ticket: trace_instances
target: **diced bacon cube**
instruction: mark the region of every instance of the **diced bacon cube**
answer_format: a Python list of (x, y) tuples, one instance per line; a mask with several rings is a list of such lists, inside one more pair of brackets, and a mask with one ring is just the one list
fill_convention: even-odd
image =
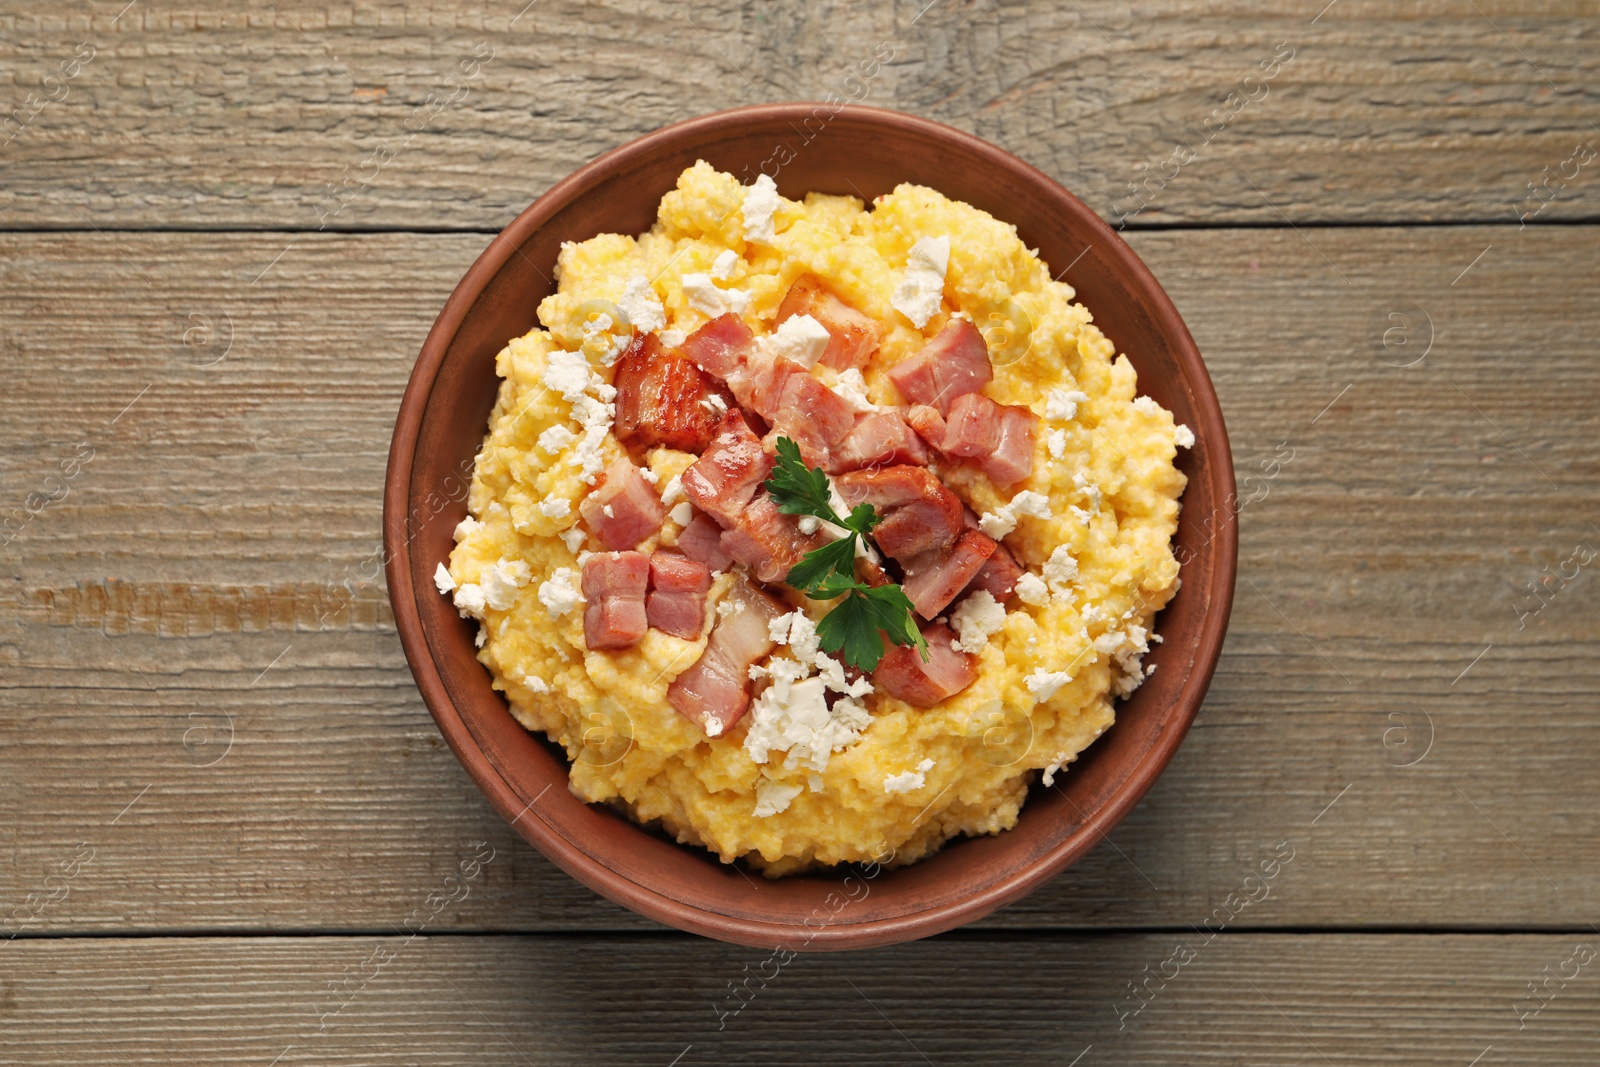
[(977, 530), (967, 529), (962, 531), (954, 546), (947, 550), (935, 549), (903, 560), (905, 576), (902, 584), (917, 613), (926, 619), (933, 619), (973, 580), (994, 552), (997, 542)]
[(770, 633), (770, 623), (788, 612), (788, 608), (742, 580), (728, 594), (727, 601), (733, 605), (733, 611), (719, 615), (701, 658), (675, 678), (668, 688), (668, 700), (679, 713), (701, 726), (710, 737), (720, 737), (744, 715), (749, 705), (749, 667), (776, 647)]
[(705, 323), (687, 338), (679, 351), (703, 370), (724, 381), (737, 370), (754, 346), (754, 334), (736, 315), (729, 313)]
[(738, 516), (738, 520), (722, 534), (720, 545), (723, 552), (736, 561), (745, 564), (758, 579), (765, 582), (780, 582), (808, 552), (826, 543), (820, 532), (807, 535), (800, 532), (798, 516), (782, 513), (766, 492), (762, 490)]
[(863, 367), (880, 343), (883, 331), (881, 324), (840, 299), (816, 275), (803, 275), (792, 284), (779, 307), (777, 325), (794, 315), (810, 315), (828, 331), (831, 340), (818, 361), (836, 370)]
[(665, 519), (665, 512), (655, 491), (642, 477), (637, 467), (627, 457), (621, 457), (610, 466), (592, 491), (586, 495), (579, 508), (582, 518), (606, 548), (616, 550), (631, 549), (658, 530)]
[(923, 466), (901, 465), (877, 470), (859, 470), (838, 475), (834, 483), (844, 501), (851, 506), (864, 502), (872, 504), (882, 519), (871, 534), (880, 548), (892, 558), (903, 560), (920, 553), (947, 548), (955, 541), (963, 528), (962, 505), (959, 499)]
[(929, 459), (928, 450), (903, 417), (895, 412), (873, 412), (858, 415), (850, 432), (832, 452), (832, 469), (834, 473), (870, 467), (882, 467), (904, 464), (925, 466)]
[(976, 678), (976, 656), (955, 650), (952, 646), (955, 636), (947, 626), (934, 624), (921, 627), (928, 646), (929, 660), (925, 663), (914, 646), (891, 646), (872, 675), (873, 684), (881, 691), (916, 707), (929, 708), (965, 689)]
[(614, 432), (621, 443), (633, 450), (662, 445), (680, 451), (699, 453), (707, 447), (719, 417), (707, 399), (712, 390), (709, 378), (688, 358), (663, 348), (653, 334), (636, 334), (617, 364), (614, 382), (617, 391)]
[(692, 639), (699, 637), (704, 624), (706, 593), (710, 585), (710, 569), (704, 564), (675, 553), (657, 552), (650, 557), (650, 590), (646, 602), (647, 618), (650, 626), (677, 637)]
[(972, 321), (956, 317), (916, 354), (890, 369), (887, 375), (909, 403), (932, 405), (945, 414), (958, 397), (980, 391), (992, 380), (993, 370), (985, 340)]
[(732, 564), (732, 559), (721, 550), (720, 541), (723, 531), (717, 523), (704, 513), (697, 512), (679, 536), (677, 548), (687, 557), (704, 564), (710, 569), (716, 571), (726, 571)]
[(772, 458), (762, 447), (761, 440), (752, 432), (740, 412), (730, 411), (723, 417), (706, 452), (680, 476), (683, 490), (692, 503), (725, 527), (733, 525), (769, 475), (773, 464)]
[(588, 650), (612, 650), (630, 647), (643, 638), (649, 626), (646, 608), (646, 594), (650, 573), (649, 557), (637, 551), (595, 553), (586, 559), (582, 573), (582, 588), (586, 600), (585, 617), (585, 643)]

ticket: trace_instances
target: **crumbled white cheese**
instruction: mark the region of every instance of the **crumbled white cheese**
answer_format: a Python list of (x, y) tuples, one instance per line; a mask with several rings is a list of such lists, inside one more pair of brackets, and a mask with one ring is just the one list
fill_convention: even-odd
[(1062, 593), (1067, 590), (1071, 582), (1078, 575), (1078, 563), (1071, 553), (1068, 545), (1060, 545), (1054, 550), (1042, 569), (1043, 577), (1053, 592)]
[(921, 330), (938, 311), (941, 305), (950, 252), (950, 240), (947, 235), (934, 238), (926, 237), (919, 238), (908, 252), (906, 268), (901, 280), (891, 296), (891, 305)]
[(1035, 606), (1043, 606), (1048, 603), (1050, 598), (1048, 588), (1042, 579), (1031, 572), (1026, 572), (1017, 579), (1015, 587), (1015, 592), (1019, 599), (1025, 603)]
[(453, 534), (454, 540), (459, 543), (479, 530), (483, 529), (485, 524), (469, 515), (461, 520), (454, 529)]
[(1065, 671), (1050, 672), (1042, 668), (1037, 668), (1025, 678), (1025, 685), (1039, 702), (1048, 701), (1058, 691), (1073, 680), (1073, 675)]
[(440, 594), (448, 594), (454, 591), (456, 584), (445, 564), (441, 563), (437, 566), (434, 576), (436, 586)]
[(1046, 435), (1046, 443), (1049, 453), (1053, 459), (1062, 459), (1065, 453), (1067, 444), (1067, 436), (1064, 430), (1057, 429), (1050, 432)]
[(815, 661), (819, 676), (830, 691), (842, 693), (849, 697), (858, 698), (869, 695), (875, 691), (867, 675), (860, 675), (852, 682), (847, 680), (842, 663), (838, 660), (825, 654), (817, 654)]
[(578, 573), (570, 568), (558, 568), (549, 579), (541, 584), (538, 591), (538, 598), (552, 618), (558, 618), (568, 614), (584, 601), (581, 591)]
[(664, 506), (670, 506), (676, 501), (683, 499), (684, 495), (682, 488), (680, 475), (673, 475), (666, 483), (661, 492), (661, 499)]
[(1129, 626), (1126, 631), (1110, 631), (1095, 639), (1093, 646), (1096, 652), (1110, 656), (1116, 669), (1112, 684), (1112, 690), (1117, 696), (1126, 697), (1140, 686), (1147, 674), (1141, 663), (1142, 656), (1149, 651), (1148, 632), (1144, 627), (1135, 624)]
[(771, 244), (775, 237), (775, 214), (782, 203), (772, 177), (762, 173), (746, 191), (742, 208), (744, 219), (744, 236), (747, 241)]
[(1055, 776), (1073, 757), (1066, 753), (1060, 753), (1043, 769), (1042, 783), (1046, 788), (1053, 787)]
[(1006, 610), (989, 591), (979, 590), (966, 597), (951, 614), (950, 625), (960, 637), (951, 646), (958, 651), (976, 654), (988, 643), (989, 638), (1005, 625)]
[(459, 612), (464, 617), (481, 618), (486, 602), (483, 590), (478, 584), (469, 582), (459, 585), (454, 592), (453, 601)]
[(684, 295), (690, 307), (710, 318), (715, 318), (727, 313), (742, 314), (750, 302), (750, 294), (740, 289), (722, 289), (716, 286), (711, 277), (704, 273), (683, 274), (681, 284)]
[(790, 316), (781, 323), (774, 332), (760, 339), (758, 346), (765, 353), (775, 358), (787, 359), (809, 369), (814, 365), (826, 349), (831, 337), (827, 329), (812, 316), (803, 314)]
[(582, 480), (591, 485), (595, 483), (598, 473), (605, 467), (602, 446), (609, 429), (603, 426), (588, 427), (574, 451), (570, 463), (580, 469)]
[(677, 329), (666, 329), (659, 332), (658, 338), (665, 347), (672, 348), (677, 348), (683, 345), (687, 339), (687, 335), (684, 331)]
[(726, 280), (730, 278), (740, 260), (739, 254), (731, 249), (725, 249), (716, 256), (710, 272), (713, 278), (719, 280)]
[(531, 691), (535, 693), (545, 693), (550, 691), (550, 686), (544, 679), (537, 676), (529, 676), (523, 675), (521, 680), (526, 687)]
[(659, 484), (660, 476), (651, 468), (647, 466), (639, 468), (639, 473), (642, 479), (648, 483), (654, 485)]
[(629, 278), (616, 305), (626, 317), (627, 321), (641, 333), (649, 333), (662, 330), (667, 325), (664, 306), (651, 287), (648, 279), (642, 274), (636, 274)]
[(870, 401), (866, 393), (867, 386), (862, 372), (856, 368), (850, 368), (839, 373), (832, 387), (835, 393), (855, 411), (859, 413), (875, 412), (883, 409)]
[(1080, 469), (1074, 473), (1074, 486), (1088, 498), (1090, 508), (1098, 510), (1103, 500), (1103, 494), (1099, 486), (1085, 470)]
[(1053, 517), (1048, 497), (1036, 491), (1026, 490), (1019, 493), (1010, 501), (992, 513), (987, 513), (979, 518), (980, 531), (999, 541), (1014, 530), (1021, 516), (1030, 516), (1047, 520)]
[(571, 513), (571, 504), (567, 499), (559, 497), (552, 497), (541, 502), (539, 506), (540, 513), (546, 517), (559, 519), (565, 517)]
[(574, 526), (558, 535), (565, 544), (570, 552), (577, 553), (587, 537), (582, 527)]
[[(551, 352), (542, 379), (545, 385), (558, 393), (571, 404), (573, 417), (584, 427), (584, 433), (568, 462), (580, 468), (582, 480), (593, 485), (604, 464), (601, 448), (616, 412), (612, 403), (616, 390), (593, 372), (584, 354), (557, 349)], [(545, 444), (547, 432), (541, 435), (541, 445)], [(555, 435), (551, 442), (562, 440), (561, 435)], [(586, 395), (592, 389), (598, 398)]]
[(773, 639), (777, 643), (789, 646), (798, 661), (808, 667), (815, 667), (820, 653), (820, 642), (814, 621), (805, 612), (797, 610), (783, 616), (768, 625)]
[(933, 759), (923, 758), (915, 769), (886, 776), (883, 783), (884, 790), (889, 793), (903, 794), (924, 787), (926, 779), (926, 773), (936, 765)]
[(756, 803), (753, 813), (756, 817), (761, 818), (782, 813), (805, 788), (804, 783), (787, 784), (764, 778), (756, 787)]
[(603, 505), (602, 511), (603, 515), (608, 518), (615, 518), (614, 506), (610, 504)]
[(693, 519), (693, 509), (689, 501), (681, 501), (672, 507), (668, 513), (669, 519), (680, 526), (687, 526)]
[(563, 425), (553, 425), (541, 433), (538, 439), (538, 446), (546, 452), (553, 455), (558, 454), (573, 443), (577, 439), (577, 435), (569, 428)]
[(820, 527), (822, 520), (815, 516), (808, 515), (800, 517), (797, 525), (800, 532), (805, 535), (809, 536), (817, 532)]
[(1180, 448), (1192, 448), (1196, 440), (1194, 433), (1186, 424), (1176, 424), (1174, 431), (1174, 444)]
[(733, 614), (738, 611), (738, 605), (733, 599), (723, 599), (718, 602), (716, 606), (716, 612), (719, 618), (724, 618)]
[(1164, 409), (1149, 396), (1137, 396), (1133, 402), (1134, 409), (1146, 414), (1155, 415), (1164, 413)]
[(832, 753), (859, 739), (861, 731), (870, 723), (870, 715), (859, 701), (848, 696), (839, 698), (830, 712), (825, 696), (825, 685), (821, 678), (814, 677), (792, 682), (777, 678), (754, 702), (751, 709), (751, 722), (745, 743), (746, 752), (754, 762), (766, 764), (773, 750), (786, 751), (785, 767), (804, 768), (820, 773), (825, 770)]
[(549, 353), (547, 364), (542, 376), (543, 384), (560, 395), (570, 403), (575, 403), (585, 394), (594, 376), (587, 358), (580, 352), (570, 352), (563, 349), (555, 349)]
[(1085, 526), (1089, 525), (1093, 517), (1091, 512), (1075, 505), (1069, 505), (1068, 509), (1070, 514), (1079, 521), (1081, 525)]
[(599, 353), (602, 364), (608, 366), (614, 363), (625, 347), (624, 339), (613, 334), (612, 329), (616, 324), (610, 315), (602, 313), (595, 318), (582, 324), (583, 345)]
[(519, 560), (508, 560), (503, 557), (483, 570), (479, 580), (487, 605), (497, 611), (507, 611), (515, 605), (517, 591), (528, 583), (531, 577), (531, 570), (526, 562)]
[(474, 636), (474, 643), (475, 647), (482, 648), (486, 641), (487, 630), (484, 627), (480, 626)]
[(1089, 398), (1085, 392), (1057, 388), (1051, 390), (1047, 398), (1045, 416), (1050, 419), (1062, 421), (1070, 421), (1076, 418), (1078, 405), (1087, 402)]

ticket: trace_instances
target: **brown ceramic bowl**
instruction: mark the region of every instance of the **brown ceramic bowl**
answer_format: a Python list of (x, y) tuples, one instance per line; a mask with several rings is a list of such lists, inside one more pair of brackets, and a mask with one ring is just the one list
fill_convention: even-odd
[[(597, 158), (548, 191), (494, 239), (453, 292), (423, 346), (398, 412), (385, 487), (386, 575), (400, 637), (421, 693), (453, 751), (499, 812), (552, 861), (593, 890), (652, 919), (706, 936), (763, 948), (843, 949), (901, 942), (957, 927), (1025, 895), (1083, 855), (1130, 811), (1171, 759), (1207, 691), (1227, 627), (1235, 576), (1234, 476), (1223, 418), (1196, 345), (1166, 294), (1121, 238), (1085, 205), (1044, 174), (995, 147), (946, 126), (884, 110), (794, 104), (748, 107), (698, 118), (654, 132)], [(764, 168), (790, 199), (814, 190), (873, 198), (906, 181), (924, 184), (1015, 224), (1023, 240), (1069, 280), (1097, 322), (1138, 371), (1140, 388), (1195, 431), (1198, 444), (1178, 461), (1189, 479), (1176, 540), (1184, 584), (1156, 623), (1165, 640), (1147, 659), (1161, 668), (1118, 710), (1116, 723), (1057, 779), (1058, 789), (1035, 789), (1014, 829), (993, 837), (954, 840), (932, 858), (897, 870), (836, 870), (770, 881), (640, 827), (613, 811), (581, 802), (567, 791), (567, 764), (555, 746), (521, 728), (475, 657), (474, 630), (434, 588), (432, 573), (453, 547), (452, 529), (465, 513), (465, 489), (497, 389), (494, 358), (507, 341), (536, 325), (535, 307), (553, 288), (551, 273), (561, 243), (605, 232), (636, 234), (652, 226), (660, 196), (699, 158), (750, 182)]]

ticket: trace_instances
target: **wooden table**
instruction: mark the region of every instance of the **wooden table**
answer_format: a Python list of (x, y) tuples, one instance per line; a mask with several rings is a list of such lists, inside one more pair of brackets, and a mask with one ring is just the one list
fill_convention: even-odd
[[(0, 24), (0, 398), (0, 691), (0, 1060), (9, 1063), (929, 1063), (1592, 1064), (1600, 1060), (1600, 743), (1596, 552), (1600, 550), (1599, 27), (1593, 2), (1308, 0), (1271, 15), (1229, 3), (734, 2), (341, 5), (70, 2), (5, 5)], [(736, 104), (832, 94), (914, 112), (975, 132), (1040, 166), (1114, 220), (1174, 297), (1205, 354), (1229, 421), (1243, 496), (1239, 587), (1230, 635), (1210, 696), (1171, 770), (1101, 848), (1028, 899), (960, 932), (888, 950), (796, 959), (746, 1003), (730, 993), (767, 955), (670, 932), (593, 896), (512, 835), (443, 746), (405, 667), (375, 561), (390, 422), (417, 348), (450, 289), (492, 234), (551, 183), (597, 153), (668, 122)], [(1287, 854), (1262, 897), (1247, 876)], [(488, 859), (460, 891), (445, 880), (475, 858)], [(875, 52), (892, 55), (873, 78), (851, 76)]]

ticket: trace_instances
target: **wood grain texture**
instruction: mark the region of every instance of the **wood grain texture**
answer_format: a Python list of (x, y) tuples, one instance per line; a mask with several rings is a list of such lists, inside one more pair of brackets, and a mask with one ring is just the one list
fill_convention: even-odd
[(1592, 2), (1411, 3), (1305, 0), (1274, 11), (1232, 2), (1137, 4), (1090, 0), (1063, 5), (909, 0), (776, 6), (737, 0), (520, 3), (332, 6), (286, 1), (238, 10), (191, 3), (62, 9), (7, 3), (0, 13), (0, 168), (0, 226), (17, 228), (495, 229), (579, 164), (652, 128), (728, 106), (799, 99), (849, 99), (913, 112), (975, 132), (1041, 167), (1110, 218), (1132, 215), (1131, 224), (1485, 221), (1592, 219), (1598, 214), (1595, 8)]
[[(0, 931), (390, 930), (482, 840), (499, 854), (471, 895), (436, 920), (436, 930), (608, 930), (650, 925), (586, 892), (511, 836), (443, 747), (405, 669), (376, 570), (380, 488), (391, 420), (415, 351), (449, 288), (487, 240), (477, 235), (0, 234), (5, 403), (0, 405), (0, 524), (23, 515), (0, 555)], [(1153, 232), (1134, 241), (1187, 318), (1217, 382), (1241, 474), (1241, 579), (1227, 650), (1195, 728), (1172, 767), (1108, 843), (1038, 893), (986, 921), (990, 927), (1180, 926), (1203, 922), (1281, 840), (1298, 849), (1269, 898), (1238, 916), (1238, 927), (1389, 925), (1541, 929), (1588, 923), (1600, 879), (1597, 693), (1600, 683), (1593, 572), (1523, 591), (1582, 544), (1600, 547), (1597, 383), (1594, 227)], [(83, 845), (94, 853), (62, 890), (61, 869)]]
[[(1528, 983), (1559, 972), (1580, 944), (1594, 951), (1595, 936), (1226, 935), (1203, 946), (1194, 934), (1117, 934), (1028, 940), (941, 939), (892, 949), (780, 962), (763, 953), (677, 937), (646, 939), (508, 937), (183, 939), (19, 941), (3, 946), (6, 971), (0, 982), (0, 1056), (40, 1066), (87, 1062), (275, 1064), (606, 1064), (813, 1063), (1226, 1064), (1593, 1064), (1600, 1046), (1593, 1024), (1600, 998), (1592, 961), (1569, 980), (1551, 980), (1544, 1001), (1529, 1000)], [(1144, 1007), (1127, 990), (1148, 977)], [(1173, 957), (1187, 935), (1194, 955)]]

